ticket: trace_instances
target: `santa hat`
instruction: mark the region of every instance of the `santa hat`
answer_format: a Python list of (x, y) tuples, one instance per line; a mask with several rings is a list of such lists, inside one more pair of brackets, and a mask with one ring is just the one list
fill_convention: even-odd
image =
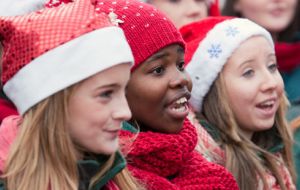
[(76, 0), (75, 2), (52, 8), (45, 8), (38, 11), (23, 16), (9, 17), (0, 17), (0, 39), (4, 46), (2, 79), (5, 93), (17, 107), (19, 113), (23, 114), (30, 108), (44, 99), (70, 86), (112, 66), (123, 63), (133, 63), (133, 57), (129, 46), (122, 30), (111, 22), (107, 14), (96, 11), (90, 0)]
[(240, 45), (244, 41), (253, 36), (259, 35), (265, 37), (274, 49), (273, 41), (269, 32), (260, 26), (247, 19), (228, 17), (211, 17), (185, 26), (180, 30), (187, 44), (186, 55), (185, 53), (186, 70), (191, 76), (193, 84), (192, 95), (190, 102), (193, 108), (197, 111), (201, 111), (202, 107), (202, 103), (211, 86), (216, 79), (219, 73), (222, 69), (224, 65), (232, 54)]
[(38, 10), (43, 8), (47, 0), (1, 0), (0, 5), (0, 15), (3, 16), (14, 16), (21, 15), (34, 11)]
[(172, 44), (178, 44), (184, 47), (184, 42), (179, 32), (173, 24), (166, 16), (151, 5), (137, 0), (95, 0), (97, 8), (97, 10), (106, 12), (107, 13), (113, 11), (116, 16), (120, 26), (123, 30), (134, 55), (135, 63), (132, 69), (133, 70), (142, 63), (148, 58), (165, 47)]

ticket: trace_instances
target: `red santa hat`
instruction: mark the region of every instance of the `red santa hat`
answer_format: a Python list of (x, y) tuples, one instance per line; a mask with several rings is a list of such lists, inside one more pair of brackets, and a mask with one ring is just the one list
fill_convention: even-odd
[(30, 108), (44, 99), (56, 93), (97, 73), (115, 65), (123, 63), (133, 63), (133, 57), (123, 31), (113, 23), (107, 14), (96, 11), (90, 0), (76, 0), (75, 2), (52, 8), (46, 8), (22, 16), (10, 17), (0, 17), (0, 39), (3, 45), (4, 50), (3, 55), (3, 67), (2, 74), (3, 88), (5, 93), (17, 107), (19, 113), (23, 114)]
[(183, 27), (180, 31), (187, 44), (186, 55), (185, 53), (186, 70), (191, 76), (193, 84), (192, 95), (190, 101), (193, 108), (197, 111), (201, 111), (202, 107), (202, 103), (211, 86), (216, 79), (219, 73), (228, 59), (232, 54), (240, 45), (244, 41), (253, 36), (259, 35), (265, 37), (274, 49), (273, 41), (269, 32), (262, 27), (247, 19), (230, 17), (210, 17), (197, 22), (192, 23)]

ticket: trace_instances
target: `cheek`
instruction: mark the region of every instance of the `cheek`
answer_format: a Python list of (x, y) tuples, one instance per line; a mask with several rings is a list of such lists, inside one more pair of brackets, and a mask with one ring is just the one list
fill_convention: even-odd
[(284, 83), (282, 78), (279, 74), (278, 76), (278, 77), (277, 81), (278, 79), (277, 91), (278, 95), (281, 96), (283, 95), (284, 91)]

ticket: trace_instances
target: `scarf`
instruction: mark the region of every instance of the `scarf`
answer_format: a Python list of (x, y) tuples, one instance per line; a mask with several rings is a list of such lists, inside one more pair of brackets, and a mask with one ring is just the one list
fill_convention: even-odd
[[(195, 113), (192, 112), (189, 117), (193, 119), (193, 123), (198, 130), (198, 135), (199, 137), (203, 137), (209, 135), (210, 135), (210, 137), (204, 138), (199, 138), (201, 139), (198, 144), (201, 144), (199, 152), (204, 152), (206, 151), (203, 151), (208, 149), (214, 151), (207, 154), (205, 155), (208, 156), (212, 162), (221, 163), (225, 164), (225, 154), (224, 150), (220, 147), (215, 147), (215, 145), (217, 145), (216, 141), (221, 138), (220, 137), (220, 132), (204, 120), (198, 121), (195, 116)], [(285, 164), (282, 156), (280, 152), (278, 151), (282, 149), (282, 143), (278, 143), (277, 145), (271, 148), (268, 151), (272, 152), (276, 157), (278, 161), (279, 170), (283, 177), (286, 187), (290, 190), (296, 190), (296, 188), (292, 180), (292, 178)], [(279, 190), (281, 189), (274, 175), (268, 170), (266, 170), (265, 175), (268, 186), (270, 189), (275, 190)], [(259, 184), (257, 188), (257, 190), (264, 190), (263, 185), (261, 180), (259, 180)]]
[(134, 142), (131, 144), (130, 151), (127, 155), (128, 167), (134, 176), (146, 185), (147, 189), (152, 190), (160, 190), (164, 189), (173, 190), (202, 190), (216, 189), (221, 190), (238, 189), (237, 185), (231, 174), (223, 167), (207, 161), (201, 155), (194, 150), (197, 143), (197, 134), (194, 126), (186, 119), (183, 125), (183, 129), (177, 134), (167, 134), (149, 131), (145, 132), (134, 133), (130, 131), (122, 131), (120, 135), (121, 139), (135, 138)]

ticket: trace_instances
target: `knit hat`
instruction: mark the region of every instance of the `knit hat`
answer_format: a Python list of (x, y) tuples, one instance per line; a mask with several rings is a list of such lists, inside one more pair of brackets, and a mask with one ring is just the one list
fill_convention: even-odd
[(138, 0), (95, 0), (96, 2), (97, 10), (103, 11), (107, 13), (113, 11), (118, 19), (119, 25), (123, 30), (134, 55), (135, 63), (132, 69), (133, 70), (142, 63), (148, 58), (160, 50), (165, 47), (172, 44), (178, 44), (184, 47), (184, 42), (179, 32), (169, 19), (166, 18), (166, 16), (151, 5), (142, 2)]
[(111, 22), (107, 14), (96, 11), (90, 0), (76, 0), (75, 2), (51, 8), (46, 8), (28, 14), (23, 16), (9, 17), (0, 17), (0, 39), (4, 47), (3, 62), (2, 81), (4, 85), (4, 91), (16, 106), (20, 114), (24, 114), (27, 110), (39, 102), (55, 93), (110, 67), (122, 63), (133, 63), (133, 57), (122, 30)]
[(222, 69), (224, 65), (232, 54), (240, 45), (244, 41), (253, 36), (260, 35), (266, 38), (274, 49), (274, 45), (270, 33), (262, 27), (247, 19), (230, 17), (211, 17), (185, 26), (180, 30), (187, 44), (187, 48), (185, 56), (186, 68), (192, 79), (193, 85), (190, 102), (193, 108), (197, 111), (201, 111), (202, 107), (202, 103), (211, 86), (216, 79), (219, 73)]

